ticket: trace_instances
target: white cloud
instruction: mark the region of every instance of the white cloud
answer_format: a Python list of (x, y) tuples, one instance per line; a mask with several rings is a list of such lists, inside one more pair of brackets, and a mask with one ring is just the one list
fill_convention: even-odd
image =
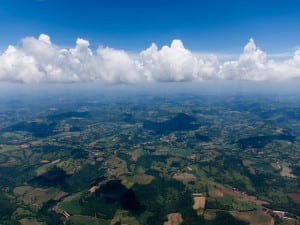
[(268, 59), (267, 54), (258, 48), (255, 44), (253, 39), (250, 39), (244, 48), (243, 52), (236, 61), (227, 61), (220, 65), (219, 76), (223, 79), (248, 80), (261, 81), (269, 80), (273, 80), (277, 81), (284, 80), (296, 79), (300, 78), (300, 51), (295, 51), (293, 58), (286, 60), (278, 62), (272, 59)]
[(157, 45), (153, 44), (147, 49), (140, 54), (141, 58), (141, 64), (144, 70), (144, 74), (149, 81), (181, 81), (192, 80), (196, 79), (199, 72), (198, 61), (196, 57), (189, 51), (185, 48), (180, 40), (174, 40), (170, 47), (164, 45), (159, 51)]
[(142, 82), (143, 78), (138, 72), (136, 63), (130, 55), (124, 51), (120, 50), (116, 50), (108, 47), (99, 47), (97, 50), (97, 60), (96, 65), (100, 73), (100, 77), (105, 81), (111, 83), (131, 83)]
[(263, 76), (264, 76), (261, 72), (265, 73), (265, 65), (267, 57), (266, 53), (257, 48), (255, 44), (253, 39), (251, 38), (247, 44), (245, 45), (243, 53), (239, 57), (238, 61), (230, 61), (224, 62), (224, 64), (220, 66), (220, 70), (219, 72), (220, 76), (224, 79), (231, 79), (254, 80), (264, 80)]
[(283, 61), (276, 61), (268, 58), (268, 55), (257, 47), (252, 39), (246, 44), (242, 53), (238, 56), (236, 60), (228, 59), (220, 58), (220, 54), (200, 54), (186, 49), (181, 40), (173, 40), (170, 46), (165, 46), (158, 48), (156, 44), (152, 44), (150, 47), (139, 53), (134, 55), (125, 51), (101, 46), (94, 52), (90, 49), (88, 41), (80, 38), (77, 39), (75, 47), (69, 49), (63, 48), (52, 43), (49, 35), (41, 34), (39, 38), (29, 37), (22, 39), (22, 47), (9, 46), (6, 50), (0, 57), (0, 81), (5, 81), (29, 83), (39, 83), (82, 82), (101, 81), (107, 83), (131, 83), (154, 82), (176, 82), (210, 80), (253, 80), (257, 81), (272, 80), (287, 80), (300, 78), (300, 50), (295, 51), (293, 56)]

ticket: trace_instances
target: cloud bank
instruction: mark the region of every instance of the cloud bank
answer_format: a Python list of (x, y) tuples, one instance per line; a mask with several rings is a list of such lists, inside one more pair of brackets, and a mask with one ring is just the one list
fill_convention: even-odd
[(41, 34), (38, 38), (28, 37), (22, 39), (22, 45), (18, 47), (10, 45), (0, 57), (0, 81), (27, 83), (59, 83), (88, 82), (99, 81), (105, 83), (132, 83), (165, 82), (200, 81), (209, 80), (245, 80), (258, 81), (275, 80), (275, 81), (296, 79), (300, 79), (300, 50), (295, 51), (293, 57), (283, 61), (277, 61), (268, 58), (267, 54), (258, 48), (252, 38), (246, 45), (243, 51), (236, 60), (221, 62), (217, 55), (212, 54), (208, 56), (202, 57), (185, 48), (181, 40), (173, 40), (170, 46), (164, 46), (160, 48), (154, 43), (148, 48), (138, 53), (132, 54), (122, 50), (115, 49), (108, 47), (99, 46), (96, 51), (92, 51), (87, 40), (78, 38), (75, 47), (69, 49), (58, 46), (52, 43), (49, 35)]

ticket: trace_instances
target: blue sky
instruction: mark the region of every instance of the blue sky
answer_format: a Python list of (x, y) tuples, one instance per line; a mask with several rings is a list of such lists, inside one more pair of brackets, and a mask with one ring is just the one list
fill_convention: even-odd
[(39, 83), (83, 83), (87, 82), (122, 83), (183, 82), (198, 82), (212, 80), (282, 81), (300, 80), (300, 0), (209, 0), (205, 1), (197, 0), (92, 0), (0, 0), (0, 82)]
[(96, 48), (99, 44), (111, 46), (131, 51), (140, 51), (154, 42), (159, 45), (168, 44), (174, 39), (181, 39), (187, 48), (197, 51), (237, 53), (241, 51), (242, 47), (251, 37), (255, 39), (256, 43), (265, 50), (272, 53), (291, 51), (300, 46), (300, 2), (296, 0), (259, 0), (246, 1), (242, 0), (211, 0), (207, 1), (195, 0), (153, 0), (149, 1), (133, 0), (20, 0), (0, 0), (0, 49), (5, 49), (8, 44), (18, 44), (21, 38), (28, 36), (37, 36), (42, 33), (50, 35), (53, 42), (62, 46), (72, 46), (78, 36), (79, 37), (89, 40), (92, 48)]

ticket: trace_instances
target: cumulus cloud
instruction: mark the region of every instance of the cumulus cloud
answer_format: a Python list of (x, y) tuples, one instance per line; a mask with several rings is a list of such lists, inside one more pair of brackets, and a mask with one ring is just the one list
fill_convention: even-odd
[(218, 55), (210, 54), (201, 55), (186, 49), (181, 40), (173, 40), (170, 46), (164, 46), (159, 48), (154, 42), (150, 47), (139, 53), (132, 54), (125, 51), (106, 47), (100, 46), (94, 52), (90, 47), (90, 43), (86, 40), (78, 38), (74, 47), (69, 49), (58, 46), (52, 43), (51, 39), (48, 35), (42, 34), (37, 38), (33, 37), (27, 37), (23, 39), (21, 47), (9, 46), (0, 57), (0, 81), (6, 81), (26, 83), (60, 83), (100, 81), (106, 83), (132, 83), (155, 82), (177, 82), (211, 80), (253, 80), (257, 81), (272, 80), (283, 80), (296, 79), (300, 78), (300, 50), (295, 51), (294, 55), (288, 59), (283, 61), (277, 61), (268, 58), (267, 53), (258, 48), (252, 38), (246, 45), (243, 51), (236, 60), (229, 60), (223, 61), (219, 60)]

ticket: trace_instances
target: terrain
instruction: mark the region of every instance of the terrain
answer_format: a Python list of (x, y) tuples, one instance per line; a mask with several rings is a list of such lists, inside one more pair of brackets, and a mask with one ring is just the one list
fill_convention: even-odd
[(186, 93), (178, 92), (164, 94), (150, 93), (95, 93), (81, 94), (73, 91), (64, 94), (14, 95), (0, 100), (0, 224), (36, 225), (55, 224), (82, 225), (105, 224), (109, 225), (126, 224), (130, 225), (147, 224), (205, 224), (209, 225), (222, 224), (300, 224), (300, 95), (289, 95), (245, 93), (214, 94), (201, 92)]

